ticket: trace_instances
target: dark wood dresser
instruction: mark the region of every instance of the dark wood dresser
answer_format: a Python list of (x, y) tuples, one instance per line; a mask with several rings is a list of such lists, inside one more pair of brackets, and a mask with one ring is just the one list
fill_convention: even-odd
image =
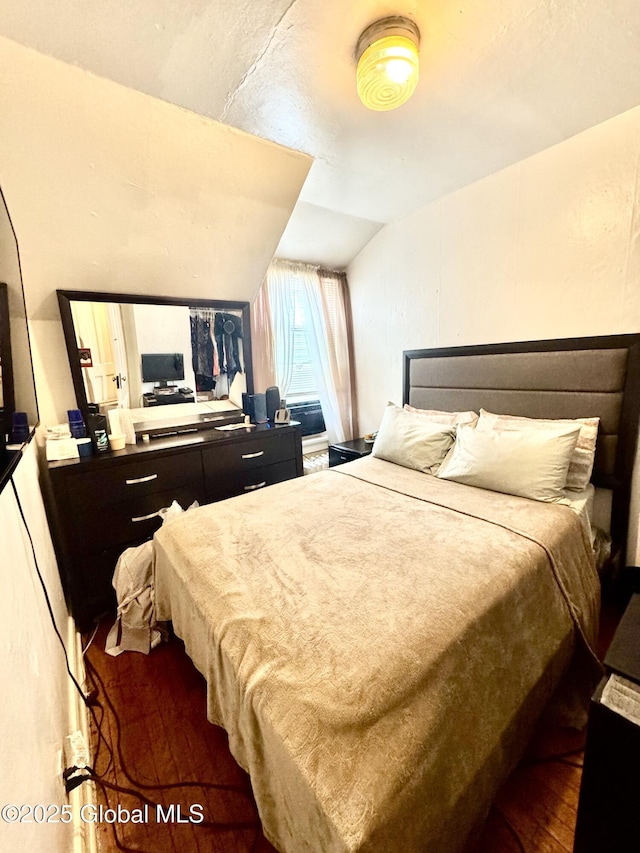
[(141, 441), (122, 450), (80, 459), (50, 462), (48, 466), (54, 503), (54, 538), (63, 583), (69, 604), (79, 630), (86, 632), (101, 615), (116, 612), (112, 577), (116, 562), (123, 550), (149, 539), (162, 523), (157, 511), (176, 501), (185, 509), (195, 501), (209, 503), (303, 475), (300, 425), (260, 426), (254, 428), (230, 431), (208, 430), (191, 435)]

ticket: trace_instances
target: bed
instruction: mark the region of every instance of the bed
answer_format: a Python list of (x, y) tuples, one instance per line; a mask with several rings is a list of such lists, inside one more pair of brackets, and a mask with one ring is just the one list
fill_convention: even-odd
[[(600, 667), (593, 650), (598, 624), (599, 586), (589, 535), (572, 508), (469, 485), (372, 456), (339, 467), (186, 513), (156, 533), (156, 605), (158, 618), (169, 620), (208, 683), (208, 719), (228, 730), (231, 752), (250, 775), (266, 837), (281, 851), (340, 853), (362, 851), (459, 851), (482, 820), (499, 785), (518, 760), (541, 710), (551, 707), (562, 721), (579, 724)], [(531, 418), (599, 417), (601, 427), (592, 483), (611, 494), (610, 530), (616, 554), (626, 535), (631, 468), (638, 425), (640, 335), (405, 352), (403, 404), (449, 412), (483, 409)]]

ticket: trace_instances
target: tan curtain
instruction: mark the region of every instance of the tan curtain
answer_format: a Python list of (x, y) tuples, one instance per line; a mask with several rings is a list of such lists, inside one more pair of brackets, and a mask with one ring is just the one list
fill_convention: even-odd
[(252, 305), (251, 316), (251, 330), (252, 358), (254, 381), (254, 391), (262, 392), (277, 383), (275, 371), (271, 313), (265, 280), (264, 280)]
[(327, 333), (327, 345), (329, 353), (329, 363), (334, 392), (337, 399), (343, 437), (337, 440), (349, 440), (358, 434), (356, 415), (355, 384), (353, 370), (351, 314), (346, 275), (342, 273), (318, 269), (318, 276)]
[(287, 290), (292, 291), (295, 286), (303, 306), (308, 334), (308, 340), (318, 392), (330, 441), (345, 441), (356, 435), (354, 382), (352, 367), (351, 321), (347, 282), (345, 273), (330, 271), (309, 265), (274, 259), (254, 303), (252, 314), (252, 338), (256, 387), (261, 390), (273, 384), (279, 385), (283, 398), (287, 393), (287, 377), (290, 373), (292, 348), (289, 336), (289, 325), (285, 316), (289, 303)]

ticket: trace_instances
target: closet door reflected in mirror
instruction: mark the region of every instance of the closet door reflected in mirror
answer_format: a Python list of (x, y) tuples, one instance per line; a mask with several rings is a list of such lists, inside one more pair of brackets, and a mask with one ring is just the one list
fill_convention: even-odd
[(136, 409), (150, 404), (150, 399), (158, 389), (181, 389), (181, 401), (228, 400), (241, 407), (243, 392), (253, 393), (249, 308), (248, 303), (210, 300), (185, 300), (128, 295), (69, 291), (57, 291), (78, 406), (84, 410), (88, 403), (98, 404), (103, 412), (115, 407)]

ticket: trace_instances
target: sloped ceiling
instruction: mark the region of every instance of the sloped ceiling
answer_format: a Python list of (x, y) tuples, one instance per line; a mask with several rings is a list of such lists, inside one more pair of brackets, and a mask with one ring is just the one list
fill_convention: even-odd
[[(0, 34), (130, 87), (314, 156), (314, 163), (277, 254), (344, 267), (380, 227), (421, 206), (601, 122), (640, 103), (640, 4), (635, 0), (483, 0), (399, 0), (395, 3), (335, 0), (135, 0), (9, 0), (3, 4)], [(412, 100), (395, 112), (374, 114), (361, 106), (356, 96), (354, 46), (361, 31), (372, 21), (389, 13), (413, 17), (421, 31), (421, 82)]]

